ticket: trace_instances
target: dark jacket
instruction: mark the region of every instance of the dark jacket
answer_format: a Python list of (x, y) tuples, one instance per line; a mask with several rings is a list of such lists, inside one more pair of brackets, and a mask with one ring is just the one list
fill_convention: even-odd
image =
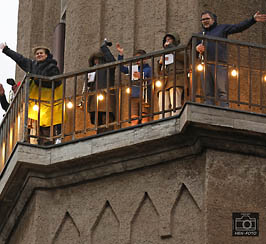
[[(229, 36), (228, 35), (241, 32), (247, 29), (256, 23), (256, 22), (253, 16), (252, 18), (244, 21), (238, 24), (228, 25), (230, 24), (222, 24), (218, 25), (216, 21), (208, 28), (204, 28), (204, 30), (200, 33), (202, 34), (211, 36), (223, 38), (227, 38)], [(218, 61), (221, 62), (227, 62), (227, 51), (226, 44), (222, 43), (218, 43)], [(216, 45), (214, 41), (208, 41), (207, 44), (207, 60), (210, 61), (215, 61), (215, 55)]]
[[(177, 52), (176, 55), (176, 61), (175, 59), (176, 64), (174, 63), (165, 66), (164, 75), (165, 73), (165, 79), (163, 76), (163, 64), (158, 64), (158, 73), (162, 81), (165, 80), (165, 88), (166, 90), (174, 87), (174, 83), (177, 87), (184, 87), (184, 53), (182, 52)], [(176, 47), (180, 44), (180, 38), (178, 34), (166, 34), (163, 39), (163, 46), (164, 44), (167, 36), (174, 38), (174, 40), (172, 44), (169, 45), (164, 49)], [(176, 82), (175, 84), (174, 81), (174, 68), (176, 68)], [(164, 88), (162, 87), (157, 91), (160, 91)]]
[[(135, 85), (134, 83), (132, 86), (132, 88), (131, 97), (135, 98), (139, 98), (140, 94), (140, 85), (138, 84), (136, 83), (139, 83), (137, 80)], [(143, 65), (144, 80), (145, 79), (151, 78), (151, 68), (149, 64), (145, 63)], [(121, 72), (125, 74), (129, 74), (129, 70), (127, 66), (121, 66), (120, 69)], [(148, 83), (148, 98), (150, 101), (151, 87), (151, 80), (149, 80)], [(119, 55), (118, 56), (118, 60), (123, 60), (123, 56)], [(140, 64), (138, 67), (138, 72), (140, 72)]]
[[(56, 60), (54, 60), (52, 55), (50, 53), (48, 56), (45, 60), (40, 62), (26, 58), (22, 55), (10, 49), (6, 46), (3, 50), (4, 55), (5, 54), (15, 61), (17, 64), (23, 71), (38, 75), (47, 76), (52, 76), (60, 74), (57, 64)], [(42, 81), (42, 87), (50, 88), (52, 87), (52, 83), (48, 81)], [(61, 85), (61, 81), (56, 81), (55, 84), (55, 88)], [(38, 80), (34, 80), (35, 81), (36, 85), (40, 85)]]
[[(105, 45), (100, 48), (100, 51), (94, 53), (90, 56), (89, 61), (89, 65), (90, 67), (94, 66), (94, 60), (97, 59), (99, 60), (99, 64), (104, 64), (110, 62), (116, 61), (114, 57), (107, 46)], [(98, 75), (98, 89), (103, 89), (107, 87), (107, 69), (100, 69), (102, 70), (97, 70), (96, 74), (96, 78)], [(115, 68), (112, 68), (111, 67), (109, 76), (110, 74), (109, 86), (114, 86), (115, 74)], [(94, 88), (96, 87), (96, 83), (94, 81), (93, 83), (89, 83), (93, 86), (90, 88)]]
[(4, 93), (1, 97), (0, 95), (0, 102), (3, 109), (3, 110), (7, 111), (7, 110), (9, 106), (9, 104), (6, 98), (5, 94)]
[[(90, 91), (95, 91), (96, 87), (96, 83), (98, 79), (98, 86), (99, 92), (103, 93), (103, 94), (105, 98), (103, 101), (99, 101), (98, 104), (98, 111), (101, 112), (106, 112), (106, 100), (107, 90), (106, 92), (107, 84), (107, 75), (108, 69), (101, 69), (96, 71), (95, 80), (95, 82), (90, 82), (88, 83), (88, 87), (90, 87)], [(89, 60), (89, 66), (91, 67), (95, 65), (93, 60), (97, 59), (99, 60), (99, 64), (104, 64), (106, 63), (115, 61), (114, 57), (107, 46), (103, 45), (98, 52), (93, 53), (90, 57)], [(109, 112), (115, 112), (115, 91), (112, 89), (110, 89), (109, 110)], [(95, 107), (96, 99), (97, 99), (95, 95), (90, 95), (88, 101), (88, 111), (91, 112), (95, 112)], [(114, 87), (115, 75), (115, 68), (110, 68), (109, 71), (109, 88)]]

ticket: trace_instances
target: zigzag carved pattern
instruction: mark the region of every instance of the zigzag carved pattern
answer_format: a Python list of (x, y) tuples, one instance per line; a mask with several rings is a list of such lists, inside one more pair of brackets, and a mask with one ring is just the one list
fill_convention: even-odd
[(66, 213), (59, 226), (52, 241), (52, 244), (63, 243), (67, 244), (80, 243), (80, 232), (75, 222), (69, 212), (66, 212)]
[(204, 235), (201, 235), (201, 233), (204, 233), (204, 225), (198, 224), (202, 222), (201, 211), (197, 203), (188, 189), (185, 184), (182, 184), (181, 188), (174, 205), (171, 211), (171, 234), (173, 243), (181, 243), (185, 240), (187, 241), (184, 243), (203, 243)]
[[(133, 217), (130, 222), (130, 244), (149, 242), (151, 244), (159, 242), (161, 238), (159, 233), (160, 227), (160, 214), (148, 193), (145, 192), (136, 209)], [(185, 184), (181, 186), (175, 202), (171, 209), (169, 224), (171, 227), (171, 234), (169, 237), (174, 240), (179, 240), (180, 232), (185, 233), (192, 225), (192, 229), (196, 229), (200, 226), (193, 226), (193, 225), (193, 221), (198, 223), (195, 219), (199, 218), (200, 208)], [(106, 201), (98, 215), (90, 231), (91, 244), (95, 244), (97, 243), (104, 244), (119, 243), (119, 238), (120, 222), (114, 210), (109, 201)], [(56, 232), (55, 236), (53, 240), (52, 244), (63, 243), (67, 244), (70, 239), (72, 244), (75, 238), (75, 243), (80, 243), (80, 232), (71, 215), (67, 211), (64, 217)], [(191, 235), (192, 241), (195, 236)], [(199, 229), (197, 232), (203, 231)]]
[(109, 202), (110, 201), (106, 201), (101, 211), (91, 229), (91, 244), (98, 243), (105, 244), (109, 244), (118, 243), (119, 234), (119, 230), (120, 224), (118, 218)]
[(146, 192), (137, 209), (131, 222), (131, 244), (138, 243), (158, 243), (159, 239), (159, 215), (154, 204), (153, 203), (147, 192)]

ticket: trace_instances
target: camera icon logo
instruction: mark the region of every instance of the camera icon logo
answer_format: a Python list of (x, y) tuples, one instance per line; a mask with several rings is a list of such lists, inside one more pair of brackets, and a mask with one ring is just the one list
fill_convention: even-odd
[(232, 216), (233, 223), (232, 230), (233, 232), (233, 236), (258, 236), (259, 234), (258, 222), (259, 220), (259, 214), (257, 213), (233, 213)]
[(235, 230), (238, 231), (256, 231), (256, 220), (255, 218), (251, 218), (249, 215), (245, 214), (240, 218), (236, 218), (235, 221)]

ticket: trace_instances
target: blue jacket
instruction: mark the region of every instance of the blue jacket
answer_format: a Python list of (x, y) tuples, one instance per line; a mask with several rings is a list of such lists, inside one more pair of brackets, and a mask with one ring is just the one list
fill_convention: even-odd
[[(214, 24), (208, 28), (204, 28), (204, 31), (200, 33), (206, 35), (223, 38), (227, 38), (229, 36), (228, 35), (241, 32), (247, 29), (257, 22), (256, 21), (253, 16), (252, 18), (244, 21), (238, 24), (228, 25), (230, 24), (222, 24), (218, 25), (216, 22)], [(218, 61), (221, 62), (227, 62), (227, 51), (226, 44), (224, 43), (219, 43), (218, 46)], [(210, 61), (215, 61), (215, 54), (216, 46), (214, 41), (209, 41), (208, 39), (207, 46), (207, 60)]]
[[(151, 78), (151, 67), (146, 63), (143, 64), (143, 69), (144, 77), (145, 79), (150, 78)], [(140, 95), (140, 86), (138, 85), (132, 85), (132, 89), (131, 96), (132, 97), (138, 98)], [(121, 72), (125, 74), (129, 74), (129, 70), (128, 67), (124, 66), (121, 66), (120, 69)], [(151, 80), (149, 80), (148, 83), (148, 98), (150, 101), (151, 91)], [(123, 60), (123, 56), (119, 55), (118, 56), (118, 60)], [(140, 66), (138, 66), (138, 70), (140, 73)]]

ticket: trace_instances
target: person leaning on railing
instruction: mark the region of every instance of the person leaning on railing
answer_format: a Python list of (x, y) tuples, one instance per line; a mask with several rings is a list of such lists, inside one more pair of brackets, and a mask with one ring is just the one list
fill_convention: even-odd
[[(241, 32), (247, 29), (257, 22), (266, 22), (266, 14), (261, 14), (258, 12), (250, 18), (238, 24), (217, 24), (217, 16), (213, 13), (209, 11), (206, 11), (201, 14), (201, 21), (203, 30), (200, 34), (223, 38), (227, 38), (228, 35)], [(203, 73), (201, 76), (202, 84), (202, 88), (204, 92), (206, 87), (206, 99), (205, 103), (213, 105), (214, 103), (215, 83), (214, 79), (215, 75), (215, 64), (208, 64), (205, 68), (205, 75), (206, 85), (204, 80)], [(218, 99), (220, 100), (220, 106), (224, 107), (228, 107), (227, 96), (227, 68), (221, 65), (217, 65), (217, 80), (216, 82)], [(216, 59), (215, 55), (216, 49), (216, 43), (213, 41), (208, 41), (206, 48), (202, 40), (196, 47), (197, 52), (199, 52), (202, 56), (204, 52), (207, 48), (207, 61), (212, 61), (213, 63)], [(218, 54), (217, 61), (223, 63), (227, 63), (227, 54), (226, 45), (221, 42), (218, 46)]]
[[(165, 55), (165, 65), (163, 65), (163, 57), (161, 57), (158, 63), (158, 73), (161, 78), (161, 82), (165, 81), (164, 87), (163, 85), (157, 89), (159, 98), (158, 97), (159, 103), (159, 111), (162, 111), (163, 107), (162, 108), (163, 100), (163, 86), (165, 89), (165, 110), (174, 109), (174, 86), (176, 86), (175, 105), (177, 109), (176, 112), (172, 112), (171, 115), (178, 114), (182, 105), (182, 97), (184, 86), (184, 53), (177, 52), (175, 60), (170, 61), (171, 56), (174, 57), (173, 53)], [(180, 38), (177, 33), (171, 34), (168, 33), (164, 36), (163, 41), (163, 48), (166, 49), (176, 47), (180, 44)], [(166, 116), (170, 116), (170, 113), (166, 113)], [(176, 74), (176, 79), (174, 76), (174, 71)], [(165, 75), (165, 77), (162, 76)]]
[[(23, 71), (33, 74), (44, 76), (54, 76), (60, 74), (57, 64), (56, 60), (54, 60), (52, 55), (47, 47), (43, 46), (39, 46), (33, 49), (33, 51), (35, 58), (34, 60), (29, 59), (18, 53), (10, 49), (5, 43), (1, 43), (0, 48), (4, 54), (14, 60)], [(40, 112), (40, 119), (39, 123), (40, 127), (40, 136), (46, 137), (50, 137), (51, 115), (52, 85), (51, 81), (41, 81), (41, 107), (36, 110), (33, 105), (38, 105), (39, 93), (39, 79), (33, 79), (30, 81), (29, 104), (28, 117), (36, 122), (38, 119), (38, 109)], [(62, 121), (62, 103), (56, 101), (53, 108), (53, 122), (54, 130), (56, 133), (60, 129), (60, 125)], [(62, 99), (62, 90), (61, 81), (55, 81), (54, 88), (55, 86), (54, 101)], [(48, 145), (53, 143), (52, 140), (40, 139), (40, 137), (38, 143), (44, 145)]]

